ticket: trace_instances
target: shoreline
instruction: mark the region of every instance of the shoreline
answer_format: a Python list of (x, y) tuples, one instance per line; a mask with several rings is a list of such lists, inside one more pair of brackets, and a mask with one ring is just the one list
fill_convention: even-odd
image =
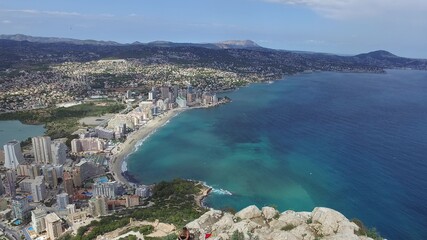
[(129, 186), (135, 184), (129, 181), (122, 170), (123, 163), (124, 163), (129, 155), (135, 152), (136, 148), (140, 146), (143, 141), (144, 141), (152, 134), (167, 123), (168, 121), (182, 112), (183, 112), (192, 108), (176, 108), (178, 109), (173, 109), (149, 121), (143, 126), (139, 129), (131, 133), (127, 138), (125, 142), (120, 145), (120, 151), (112, 156), (110, 160), (110, 171), (117, 182), (124, 184)]
[(195, 197), (196, 204), (201, 208), (209, 209), (209, 208), (204, 202), (204, 201), (209, 195), (212, 192), (213, 188), (207, 186), (201, 182), (199, 183), (202, 184), (202, 188), (199, 194), (198, 193)]

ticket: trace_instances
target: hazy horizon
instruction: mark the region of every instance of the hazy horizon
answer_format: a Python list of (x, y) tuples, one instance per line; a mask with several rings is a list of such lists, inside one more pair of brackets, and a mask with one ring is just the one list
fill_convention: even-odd
[(212, 43), (227, 40), (251, 40), (264, 47), (278, 49), (353, 55), (378, 50), (386, 50), (400, 56), (419, 58), (427, 58), (427, 33), (426, 29), (427, 17), (427, 3), (420, 0), (398, 0), (391, 3), (384, 0), (344, 0), (340, 1), (334, 0), (321, 1), (317, 0), (236, 0), (232, 1), (218, 0), (207, 0), (202, 2), (194, 0), (186, 0), (178, 2), (168, 0), (158, 1), (128, 1), (124, 4), (120, 2), (108, 1), (85, 1), (61, 2), (50, 0), (41, 2), (17, 1), (0, 1), (0, 34), (20, 34), (44, 37), (55, 37), (112, 41), (123, 43), (161, 41), (200, 43)]

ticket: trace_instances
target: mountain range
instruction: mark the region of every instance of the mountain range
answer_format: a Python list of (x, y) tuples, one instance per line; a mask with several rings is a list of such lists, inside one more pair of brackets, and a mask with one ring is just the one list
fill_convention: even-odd
[[(116, 46), (121, 46), (128, 45), (130, 44), (124, 44), (112, 41), (85, 40), (74, 39), (70, 38), (44, 37), (39, 37), (20, 34), (16, 34), (12, 35), (0, 35), (0, 39), (18, 41), (25, 41), (39, 43), (66, 43), (80, 45)], [(254, 42), (250, 40), (229, 40), (225, 41), (216, 43), (177, 43), (166, 41), (156, 41), (145, 43), (138, 42), (138, 41), (131, 43), (133, 45), (142, 45), (164, 47), (193, 46), (204, 47), (208, 48), (217, 49), (242, 48), (262, 48)]]
[(254, 73), (273, 78), (279, 78), (284, 75), (307, 71), (335, 71), (358, 72), (384, 72), (384, 69), (393, 68), (407, 68), (423, 70), (427, 70), (427, 60), (400, 57), (386, 51), (382, 50), (351, 56), (344, 56), (332, 54), (309, 52), (278, 50), (261, 47), (254, 42), (249, 40), (226, 41), (217, 43), (177, 43), (165, 41), (157, 41), (146, 43), (137, 42), (125, 44), (109, 41), (83, 40), (65, 38), (37, 37), (18, 34), (14, 35), (0, 35), (0, 71), (10, 68), (19, 68), (29, 66), (35, 66), (72, 61), (84, 62), (108, 58), (116, 58), (133, 59), (148, 64), (154, 64), (164, 63), (213, 68), (240, 73)]

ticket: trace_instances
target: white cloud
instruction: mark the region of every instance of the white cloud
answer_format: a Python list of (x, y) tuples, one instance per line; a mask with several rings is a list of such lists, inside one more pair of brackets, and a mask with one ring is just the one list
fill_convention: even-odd
[(344, 19), (364, 17), (370, 17), (381, 16), (391, 14), (403, 14), (411, 16), (411, 13), (420, 14), (424, 15), (427, 8), (427, 1), (423, 0), (262, 0), (264, 1), (274, 3), (278, 3), (292, 5), (300, 5), (308, 7), (325, 17), (339, 19)]
[(81, 16), (81, 14), (76, 12), (72, 12), (56, 11), (42, 11), (31, 9), (1, 9), (0, 12), (18, 13), (40, 15), (47, 15), (66, 16)]
[(51, 15), (68, 16), (81, 16), (82, 14), (75, 12), (71, 12), (55, 11), (43, 11), (40, 13), (45, 14)]
[(4, 24), (8, 24), (12, 22), (9, 20), (2, 20), (1, 22)]
[(322, 45), (326, 43), (325, 41), (321, 40), (310, 39), (303, 42), (307, 43), (305, 44), (314, 45)]

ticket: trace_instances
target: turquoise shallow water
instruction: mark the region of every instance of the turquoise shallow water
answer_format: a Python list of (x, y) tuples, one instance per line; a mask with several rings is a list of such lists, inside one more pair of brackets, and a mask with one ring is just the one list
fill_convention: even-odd
[(275, 205), (281, 210), (289, 209), (311, 211), (314, 206), (325, 206), (339, 210), (349, 218), (358, 217), (370, 226), (376, 226), (382, 234), (391, 239), (427, 239), (427, 148), (427, 72), (391, 70), (386, 74), (319, 73), (292, 76), (272, 84), (254, 84), (227, 95), (233, 99), (232, 103), (217, 108), (192, 110), (182, 113), (150, 137), (128, 160), (128, 168), (133, 177), (144, 183), (152, 183), (179, 177), (204, 181), (216, 189), (205, 202), (210, 206), (217, 208), (232, 207), (238, 209), (254, 203), (259, 206)]
[(33, 136), (43, 135), (45, 130), (43, 126), (41, 125), (27, 125), (23, 124), (19, 121), (0, 121), (0, 144), (1, 148), (2, 148), (4, 144), (10, 141), (15, 139), (20, 141), (25, 140), (29, 137), (35, 137)]

